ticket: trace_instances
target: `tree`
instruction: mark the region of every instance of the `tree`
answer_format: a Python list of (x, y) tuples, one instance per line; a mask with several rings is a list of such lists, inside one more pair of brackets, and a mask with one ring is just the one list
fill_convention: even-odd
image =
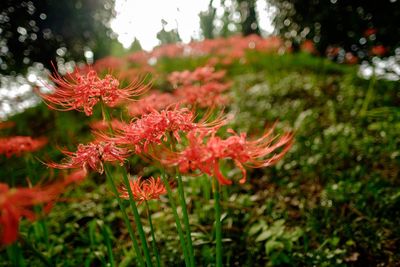
[(400, 19), (400, 1), (386, 0), (379, 1), (335, 0), (326, 1), (318, 0), (270, 0), (269, 2), (278, 9), (274, 22), (277, 32), (284, 38), (291, 41), (296, 45), (300, 44), (304, 39), (312, 39), (321, 54), (325, 53), (329, 47), (340, 47), (347, 51), (352, 53), (359, 58), (367, 58), (372, 55), (377, 54), (383, 54), (395, 50), (400, 44), (400, 27), (397, 26)]
[(238, 4), (238, 11), (240, 12), (241, 20), (241, 26), (242, 34), (245, 36), (252, 34), (255, 34), (260, 35), (260, 31), (258, 23), (256, 14), (255, 5), (256, 4), (255, 0), (237, 0)]
[(95, 59), (107, 55), (112, 44), (113, 34), (108, 23), (114, 14), (114, 0), (48, 0), (26, 1), (3, 0), (0, 5), (1, 9), (0, 18), (0, 67), (3, 73), (22, 73), (34, 62), (41, 62), (46, 68), (51, 68), (51, 62), (58, 58), (66, 60), (83, 60), (85, 50), (93, 51)]
[(211, 0), (208, 6), (208, 10), (202, 12), (201, 11), (199, 15), (200, 21), (200, 25), (201, 31), (205, 39), (213, 39), (214, 35), (214, 22), (216, 15), (216, 10), (217, 9), (212, 6), (213, 0)]
[(181, 39), (177, 30), (178, 29), (172, 29), (169, 31), (165, 30), (165, 26), (167, 23), (166, 21), (162, 20), (162, 28), (157, 34), (157, 39), (161, 41), (159, 42), (162, 44), (170, 44), (174, 43), (181, 42)]

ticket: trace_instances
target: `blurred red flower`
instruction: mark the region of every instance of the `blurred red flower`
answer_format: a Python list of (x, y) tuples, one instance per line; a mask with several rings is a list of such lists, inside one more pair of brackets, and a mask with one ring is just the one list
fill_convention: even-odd
[(187, 70), (180, 72), (173, 72), (169, 75), (168, 80), (171, 84), (175, 86), (182, 85), (189, 85), (198, 82), (205, 83), (213, 81), (220, 80), (225, 76), (226, 71), (222, 70), (223, 71), (217, 71), (212, 67), (207, 66), (203, 67), (199, 67), (197, 68), (192, 72), (191, 72)]
[(381, 56), (385, 55), (387, 51), (387, 48), (385, 46), (381, 45), (376, 45), (371, 48), (371, 53), (372, 55)]
[(46, 205), (44, 211), (48, 212), (52, 206), (54, 201), (65, 188), (66, 185), (70, 183), (70, 181), (63, 181), (45, 186), (36, 186), (29, 188), (11, 188), (6, 184), (0, 182), (0, 244), (8, 245), (12, 243), (17, 239), (19, 224), (19, 220), (24, 217), (32, 221), (36, 218), (35, 213), (33, 210), (33, 206), (44, 204)]
[(301, 45), (300, 47), (301, 51), (311, 54), (316, 54), (317, 52), (316, 48), (315, 47), (314, 42), (311, 40), (305, 40)]
[(134, 103), (129, 104), (127, 108), (130, 115), (133, 116), (143, 115), (143, 114), (151, 112), (153, 110), (160, 110), (165, 108), (171, 105), (172, 104), (177, 102), (177, 100), (175, 96), (169, 93), (165, 93), (153, 92), (147, 96), (142, 98), (136, 102)]
[(13, 155), (19, 156), (24, 153), (28, 152), (32, 152), (38, 150), (44, 146), (48, 142), (47, 138), (43, 137), (35, 139), (32, 138), (28, 136), (12, 136), (14, 137), (10, 137), (0, 138), (0, 154), (5, 154), (8, 158), (12, 156)]
[(203, 85), (191, 85), (180, 87), (173, 93), (180, 99), (182, 103), (191, 105), (203, 108), (221, 106), (228, 104), (229, 100), (228, 96), (223, 94), (230, 86), (230, 83), (209, 82)]
[(377, 33), (377, 29), (375, 28), (369, 28), (364, 31), (364, 36), (368, 37)]

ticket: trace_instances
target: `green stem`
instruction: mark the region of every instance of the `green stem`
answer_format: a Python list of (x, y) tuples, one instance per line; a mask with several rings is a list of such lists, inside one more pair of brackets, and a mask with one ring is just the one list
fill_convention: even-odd
[(373, 68), (373, 73), (369, 83), (368, 89), (364, 100), (362, 106), (360, 113), (360, 116), (363, 117), (366, 115), (368, 108), (368, 106), (371, 101), (373, 97), (373, 92), (374, 86), (376, 82), (376, 77), (374, 69)]
[(194, 253), (191, 236), (191, 233), (189, 221), (185, 197), (182, 179), (181, 173), (180, 175), (179, 171), (177, 176), (178, 180), (178, 190), (180, 202), (180, 204), (182, 208), (184, 225), (185, 225), (186, 238), (187, 242), (191, 266), (193, 267), (195, 266)]
[(126, 225), (134, 247), (138, 261), (140, 266), (145, 266), (145, 263), (142, 256), (138, 243), (136, 239), (130, 222), (121, 199), (119, 198), (119, 194), (111, 174), (109, 169), (107, 165), (104, 166), (104, 167), (106, 175), (118, 202), (118, 204), (121, 210), (125, 224)]
[[(21, 266), (22, 267), (26, 266), (24, 258), (20, 248), (19, 247), (16, 241), (14, 243), (6, 247), (8, 256), (11, 262), (12, 266), (19, 267)], [(40, 256), (39, 258), (41, 259)]]
[(115, 263), (114, 259), (111, 245), (111, 241), (109, 237), (108, 231), (107, 230), (106, 226), (102, 228), (103, 237), (104, 237), (108, 253), (109, 257), (109, 259), (111, 267), (115, 267)]
[(216, 178), (214, 177), (211, 179), (213, 180), (214, 198), (215, 218), (216, 243), (216, 266), (218, 267), (222, 267), (222, 233), (221, 216), (220, 195), (219, 188), (219, 184)]
[(147, 201), (144, 201), (145, 203), (148, 215), (148, 219), (150, 227), (152, 239), (152, 246), (153, 252), (156, 257), (157, 262), (157, 266), (159, 267), (161, 266), (159, 253), (157, 249), (155, 236), (154, 234), (154, 230), (152, 222), (150, 209)]
[(148, 247), (147, 242), (143, 228), (138, 210), (133, 195), (125, 168), (122, 168), (123, 172), (123, 179), (129, 195), (129, 200), (132, 211), (134, 215), (134, 219), (141, 242), (142, 248), (143, 249), (147, 265), (151, 267), (152, 265), (151, 259)]
[(173, 199), (172, 192), (171, 188), (164, 174), (164, 172), (161, 176), (163, 182), (167, 190), (168, 198), (171, 205), (176, 224), (177, 229), (181, 245), (183, 252), (186, 267), (191, 266), (190, 262), (190, 258), (188, 256), (188, 252), (186, 244), (185, 239), (180, 221), (180, 219), (177, 212), (177, 208), (175, 203)]

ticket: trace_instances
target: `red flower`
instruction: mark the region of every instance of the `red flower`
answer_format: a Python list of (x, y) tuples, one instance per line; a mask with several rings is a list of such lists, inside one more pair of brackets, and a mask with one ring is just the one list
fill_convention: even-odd
[(176, 107), (160, 111), (153, 110), (149, 113), (144, 115), (139, 119), (133, 121), (129, 124), (125, 125), (121, 130), (117, 130), (115, 137), (100, 136), (100, 138), (114, 142), (121, 145), (128, 145), (133, 146), (136, 153), (147, 152), (149, 144), (159, 144), (163, 141), (168, 141), (168, 134), (171, 134), (175, 139), (179, 141), (181, 132), (187, 132), (196, 129), (201, 129), (205, 131), (219, 127), (225, 123), (224, 119), (220, 117), (211, 122), (206, 122), (208, 118), (208, 114), (198, 123), (194, 123), (195, 117), (194, 113), (185, 108), (180, 108)]
[(203, 85), (191, 85), (178, 88), (175, 92), (176, 96), (181, 99), (181, 102), (187, 104), (196, 105), (203, 108), (207, 107), (222, 106), (228, 103), (228, 96), (221, 94), (225, 91), (230, 87), (230, 84), (224, 83), (214, 82), (210, 82)]
[(81, 169), (75, 170), (70, 173), (65, 179), (65, 183), (67, 184), (74, 183), (79, 183), (83, 181), (86, 177), (87, 175), (87, 171), (83, 168)]
[(164, 153), (161, 157), (153, 155), (153, 157), (160, 160), (163, 164), (179, 166), (181, 172), (186, 173), (191, 170), (193, 171), (197, 169), (204, 173), (217, 178), (220, 184), (227, 185), (233, 182), (224, 177), (220, 171), (219, 165), (220, 161), (230, 159), (242, 171), (242, 178), (239, 183), (244, 183), (246, 180), (246, 171), (244, 167), (253, 168), (258, 168), (270, 166), (274, 164), (282, 158), (290, 148), (292, 144), (292, 134), (287, 133), (278, 139), (272, 136), (273, 128), (260, 138), (256, 140), (250, 141), (246, 139), (246, 134), (242, 134), (238, 135), (231, 130), (228, 131), (233, 135), (224, 140), (214, 134), (207, 139), (204, 133), (200, 133), (193, 131), (188, 134), (189, 146), (182, 151), (176, 152), (164, 148)]
[(7, 158), (13, 155), (19, 156), (23, 153), (28, 152), (32, 152), (38, 150), (44, 146), (47, 142), (47, 138), (41, 137), (43, 138), (34, 139), (28, 136), (16, 136), (12, 137), (0, 138), (0, 154), (5, 154)]
[(217, 73), (213, 67), (204, 66), (206, 67), (200, 67), (196, 69), (192, 72), (186, 70), (182, 72), (172, 72), (169, 76), (168, 78), (169, 82), (175, 86), (182, 85), (188, 85), (193, 84), (197, 82), (201, 83), (205, 83), (213, 81), (221, 80), (225, 75), (225, 71), (218, 71)]
[[(160, 178), (156, 178), (150, 177), (149, 179), (143, 180), (142, 177), (139, 177), (135, 180), (130, 180), (130, 187), (134, 200), (139, 202), (140, 205), (143, 201), (147, 201), (153, 199), (159, 199), (160, 195), (166, 194), (167, 192), (165, 187), (162, 182)], [(120, 191), (120, 197), (125, 199), (129, 199), (129, 194), (127, 188), (123, 187)]]
[(123, 59), (121, 58), (116, 57), (112, 56), (107, 56), (109, 57), (106, 57), (96, 60), (93, 66), (94, 69), (98, 72), (113, 70), (113, 71), (122, 69), (125, 63)]
[(41, 187), (37, 186), (30, 188), (9, 188), (7, 184), (0, 183), (0, 244), (8, 245), (12, 243), (16, 240), (18, 235), (19, 221), (22, 217), (27, 218), (32, 221), (35, 220), (35, 214), (32, 208), (36, 205), (42, 204), (46, 204), (48, 209), (56, 198), (62, 191), (67, 183), (63, 182), (61, 183), (57, 183), (47, 186)]
[(131, 116), (136, 116), (151, 112), (153, 110), (160, 110), (165, 108), (176, 102), (177, 102), (177, 100), (175, 96), (171, 94), (167, 93), (160, 93), (154, 92), (149, 95), (143, 98), (142, 98), (136, 102), (129, 105), (128, 107), (128, 111)]
[(305, 40), (301, 45), (300, 47), (301, 51), (311, 54), (316, 54), (317, 52), (317, 51), (315, 47), (314, 42), (310, 40)]
[(119, 120), (113, 119), (110, 123), (104, 120), (96, 121), (93, 122), (89, 125), (91, 129), (96, 130), (105, 131), (103, 130), (108, 130), (110, 125), (111, 125), (111, 127), (114, 131), (118, 129), (121, 129), (125, 124)]
[(377, 29), (375, 28), (369, 28), (364, 31), (364, 36), (368, 37), (377, 33)]
[(56, 163), (48, 163), (47, 165), (52, 168), (65, 169), (83, 168), (87, 171), (88, 168), (90, 168), (100, 173), (100, 174), (104, 172), (103, 162), (113, 162), (118, 161), (122, 165), (124, 161), (129, 154), (127, 150), (122, 148), (117, 147), (114, 143), (101, 142), (99, 143), (90, 143), (86, 145), (80, 144), (76, 152), (62, 151), (65, 155), (69, 156), (64, 162), (60, 164)]
[(371, 48), (371, 54), (374, 55), (378, 56), (382, 56), (387, 52), (387, 48), (385, 46), (381, 45), (376, 45)]
[(358, 62), (358, 57), (353, 55), (354, 54), (350, 52), (346, 52), (345, 57), (345, 63), (353, 65), (353, 64), (357, 64)]
[(143, 93), (147, 90), (147, 87), (142, 86), (140, 82), (133, 82), (130, 86), (123, 88), (119, 88), (119, 81), (109, 74), (105, 75), (104, 79), (99, 78), (97, 74), (94, 70), (89, 70), (86, 75), (84, 75), (77, 72), (70, 74), (65, 78), (56, 73), (51, 78), (55, 83), (58, 86), (52, 94), (44, 94), (39, 92), (39, 94), (50, 108), (57, 110), (66, 111), (74, 110), (83, 111), (88, 116), (92, 115), (94, 106), (100, 101), (101, 101), (108, 106), (113, 107), (122, 101), (130, 99)]

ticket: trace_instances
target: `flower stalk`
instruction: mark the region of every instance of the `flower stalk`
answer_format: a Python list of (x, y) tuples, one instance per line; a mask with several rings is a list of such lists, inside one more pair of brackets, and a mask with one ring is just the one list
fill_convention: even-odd
[(134, 217), (134, 219), (141, 242), (142, 247), (145, 257), (147, 266), (149, 267), (153, 266), (152, 264), (147, 242), (143, 228), (143, 226), (141, 222), (139, 212), (132, 192), (126, 170), (125, 168), (121, 168), (122, 170), (123, 181), (127, 189), (129, 196), (129, 201)]
[[(122, 213), (124, 221), (133, 244), (135, 251), (139, 264), (139, 266), (144, 267), (145, 265), (142, 254), (137, 241), (134, 234), (133, 230), (123, 204), (121, 199), (119, 197), (116, 197), (117, 201)], [(108, 166), (106, 164), (104, 167), (107, 179), (108, 180), (113, 192), (116, 196), (119, 194), (116, 186)]]
[(216, 266), (218, 267), (222, 267), (222, 234), (221, 215), (220, 194), (219, 189), (220, 191), (218, 179), (214, 177), (212, 178), (213, 184), (214, 201), (215, 217), (215, 227), (216, 249)]
[(150, 229), (152, 238), (152, 244), (153, 254), (155, 255), (157, 263), (157, 267), (160, 267), (161, 265), (160, 256), (156, 245), (156, 241), (154, 231), (153, 224), (152, 222), (150, 209), (147, 200), (144, 200), (147, 212)]
[(185, 226), (186, 237), (191, 266), (194, 267), (195, 265), (194, 252), (192, 243), (190, 226), (189, 221), (187, 208), (185, 198), (183, 183), (181, 174), (178, 171), (177, 175), (178, 185), (178, 190), (180, 202), (180, 204), (182, 208), (184, 227)]
[(189, 255), (188, 250), (183, 232), (179, 216), (177, 212), (177, 208), (175, 202), (173, 198), (172, 191), (168, 181), (167, 180), (164, 173), (162, 173), (161, 177), (164, 184), (167, 190), (167, 194), (168, 196), (169, 202), (171, 205), (178, 233), (181, 245), (183, 252), (186, 267), (191, 266), (190, 258)]

